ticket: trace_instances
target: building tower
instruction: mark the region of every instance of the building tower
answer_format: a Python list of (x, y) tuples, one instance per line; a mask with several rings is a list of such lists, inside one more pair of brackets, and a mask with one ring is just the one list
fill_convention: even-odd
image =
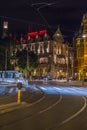
[(84, 68), (87, 72), (87, 14), (83, 16), (83, 36), (84, 48), (84, 67), (83, 70)]
[(83, 17), (81, 24), (81, 25), (78, 35), (75, 40), (76, 44), (76, 52), (75, 67), (75, 72), (76, 72), (78, 76), (78, 80), (82, 80), (84, 75), (86, 78), (87, 74), (87, 14), (84, 14)]
[(53, 44), (52, 42), (53, 48), (53, 59), (52, 72), (55, 72), (51, 75), (54, 75), (54, 78), (63, 79), (61, 78), (66, 78), (67, 76), (67, 61), (68, 63), (67, 55), (68, 49), (67, 48), (67, 44), (64, 43), (64, 39), (59, 27), (58, 27), (57, 31), (54, 33), (53, 38)]

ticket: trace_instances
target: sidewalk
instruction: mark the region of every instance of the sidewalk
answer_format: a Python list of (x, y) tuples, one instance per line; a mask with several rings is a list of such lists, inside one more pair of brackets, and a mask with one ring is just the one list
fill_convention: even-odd
[(24, 107), (28, 104), (26, 102), (22, 102), (19, 104), (16, 102), (14, 102), (12, 103), (0, 105), (0, 114), (2, 114), (13, 111), (13, 110), (20, 109), (22, 107)]

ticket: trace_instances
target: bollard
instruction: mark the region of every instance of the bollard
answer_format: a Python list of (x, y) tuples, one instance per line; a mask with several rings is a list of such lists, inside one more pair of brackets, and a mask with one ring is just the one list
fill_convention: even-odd
[(18, 89), (18, 96), (17, 101), (19, 105), (21, 102), (21, 91), (22, 83), (20, 81), (17, 85)]

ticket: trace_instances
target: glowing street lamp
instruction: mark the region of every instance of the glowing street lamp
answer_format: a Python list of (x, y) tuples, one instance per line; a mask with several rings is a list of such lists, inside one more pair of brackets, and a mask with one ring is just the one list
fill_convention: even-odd
[(87, 37), (87, 34), (83, 34), (82, 37), (85, 38)]
[(3, 23), (3, 29), (8, 29), (8, 23), (9, 22), (5, 21)]

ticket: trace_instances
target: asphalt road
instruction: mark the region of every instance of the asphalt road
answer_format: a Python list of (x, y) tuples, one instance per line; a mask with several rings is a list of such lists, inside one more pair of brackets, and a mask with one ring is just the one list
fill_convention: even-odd
[[(87, 128), (87, 97), (83, 95), (66, 94), (58, 92), (55, 91), (57, 90), (52, 90), (50, 87), (50, 92), (52, 93), (48, 93), (47, 87), (49, 87), (50, 86), (46, 86), (46, 88), (42, 86), (42, 90), (44, 91), (44, 94), (40, 95), (42, 94), (39, 95), (39, 93), (35, 94), (36, 93), (32, 93), (31, 96), (30, 100), (31, 100), (32, 98), (32, 102), (30, 101), (30, 102), (26, 101), (26, 103), (24, 107), (20, 107), (20, 109), (16, 109), (6, 113), (2, 114), (0, 114), (0, 130), (86, 130)], [(26, 99), (26, 95), (28, 96), (26, 93), (24, 96), (25, 98), (23, 99)], [(67, 91), (71, 91), (69, 87)], [(63, 89), (65, 88), (60, 88)], [(74, 89), (73, 91), (75, 91)], [(30, 95), (29, 96), (30, 98)]]

